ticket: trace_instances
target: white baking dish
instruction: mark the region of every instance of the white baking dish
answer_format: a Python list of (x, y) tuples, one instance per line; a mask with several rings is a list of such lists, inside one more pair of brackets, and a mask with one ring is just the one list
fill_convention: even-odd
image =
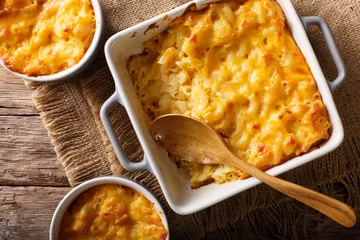
[[(149, 125), (133, 87), (131, 78), (126, 68), (126, 58), (131, 55), (140, 53), (143, 49), (143, 42), (165, 29), (171, 19), (180, 16), (190, 4), (195, 3), (198, 9), (202, 8), (208, 3), (216, 1), (210, 0), (198, 0), (184, 5), (125, 30), (114, 35), (106, 42), (105, 51), (107, 61), (116, 85), (116, 91), (104, 104), (101, 110), (101, 118), (120, 162), (129, 171), (147, 170), (155, 174), (169, 204), (174, 211), (180, 214), (190, 214), (203, 209), (261, 183), (257, 179), (251, 178), (221, 185), (211, 184), (195, 190), (190, 189), (190, 177), (184, 169), (178, 169), (174, 163), (168, 158), (167, 153), (158, 147), (152, 138), (148, 130)], [(330, 30), (325, 21), (318, 17), (309, 17), (299, 18), (290, 0), (277, 0), (286, 16), (288, 25), (296, 42), (304, 55), (316, 80), (320, 92), (329, 115), (332, 126), (331, 138), (319, 148), (303, 155), (292, 159), (267, 171), (271, 175), (278, 175), (318, 158), (336, 149), (342, 142), (344, 133), (342, 124), (333, 100), (331, 91), (341, 84), (345, 77), (345, 68)], [(121, 146), (108, 118), (108, 111), (111, 105), (120, 102), (126, 109), (145, 154), (144, 160), (139, 163), (133, 163), (129, 161), (123, 151)], [(338, 77), (332, 83), (326, 80), (306, 34), (305, 28), (310, 24), (317, 24), (323, 32), (330, 51), (333, 57), (339, 73)], [(154, 26), (154, 22), (158, 27), (146, 31), (150, 26)]]

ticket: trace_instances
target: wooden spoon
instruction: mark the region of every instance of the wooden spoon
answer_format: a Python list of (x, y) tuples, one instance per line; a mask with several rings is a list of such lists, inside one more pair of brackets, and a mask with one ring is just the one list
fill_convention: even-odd
[(183, 160), (197, 162), (203, 164), (224, 164), (233, 166), (243, 170), (253, 176), (275, 189), (323, 213), (345, 227), (352, 227), (356, 222), (356, 216), (353, 209), (349, 206), (337, 200), (309, 189), (303, 187), (267, 174), (243, 160), (238, 158), (230, 152), (218, 134), (209, 126), (197, 120), (182, 115), (170, 114), (159, 117), (150, 124), (150, 131), (157, 143), (168, 152), (178, 157)]

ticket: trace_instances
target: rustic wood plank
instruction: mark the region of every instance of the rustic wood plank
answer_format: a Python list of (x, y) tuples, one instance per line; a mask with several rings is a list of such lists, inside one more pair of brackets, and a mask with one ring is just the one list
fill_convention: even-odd
[(69, 186), (65, 173), (61, 165), (56, 159), (56, 155), (50, 142), (50, 140), (39, 116), (0, 116), (0, 185), (26, 185), (49, 186)]
[(29, 115), (38, 114), (37, 110), (34, 106), (31, 99), (31, 95), (32, 93), (30, 89), (25, 86), (23, 80), (11, 74), (4, 69), (0, 67), (0, 115)]
[(39, 240), (44, 239), (48, 239), (49, 229), (52, 215), (56, 207), (60, 201), (71, 188), (34, 187), (0, 187), (0, 239), (10, 239), (14, 240), (35, 239)]

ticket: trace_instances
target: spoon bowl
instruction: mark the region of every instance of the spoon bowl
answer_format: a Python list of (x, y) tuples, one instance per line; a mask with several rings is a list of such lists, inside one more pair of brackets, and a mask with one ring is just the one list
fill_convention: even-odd
[(225, 162), (221, 162), (222, 158), (217, 154), (219, 153), (228, 152), (227, 148), (222, 140), (212, 128), (195, 119), (183, 117), (182, 115), (170, 114), (158, 118), (151, 124), (150, 129), (151, 134), (153, 135), (157, 143), (168, 152), (186, 161), (192, 161), (204, 164), (226, 164)]
[(337, 200), (309, 189), (267, 174), (232, 154), (215, 130), (198, 120), (182, 115), (171, 114), (164, 115), (154, 120), (150, 125), (150, 131), (156, 142), (169, 153), (182, 160), (188, 161), (192, 161), (204, 164), (224, 164), (233, 166), (239, 168), (268, 185), (290, 197), (295, 199), (321, 212), (340, 224), (346, 227), (351, 227), (355, 225), (356, 221), (356, 216), (354, 210), (349, 206)]

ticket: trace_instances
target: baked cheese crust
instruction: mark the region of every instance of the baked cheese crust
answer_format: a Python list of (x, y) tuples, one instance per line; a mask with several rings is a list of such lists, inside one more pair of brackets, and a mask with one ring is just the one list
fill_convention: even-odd
[(65, 213), (62, 220), (59, 239), (61, 240), (92, 239), (121, 239), (136, 240), (140, 239), (157, 240), (162, 240), (166, 239), (168, 233), (163, 224), (159, 214), (153, 203), (141, 194), (134, 190), (124, 186), (113, 184), (105, 184), (94, 187), (83, 193), (77, 198), (69, 209)]
[(84, 55), (91, 44), (95, 31), (96, 25), (93, 6), (90, 0), (5, 0), (0, 2), (0, 58), (2, 58), (5, 64), (10, 70), (30, 76), (51, 75), (67, 69), (78, 63)]
[[(304, 57), (292, 37), (285, 23), (285, 17), (279, 5), (274, 0), (250, 0), (246, 1), (224, 1), (210, 4), (205, 10), (190, 12), (172, 21), (166, 31), (155, 36), (144, 44), (144, 53), (128, 58), (128, 69), (132, 77), (134, 87), (144, 109), (152, 120), (162, 115), (172, 113), (182, 114), (199, 119), (214, 128), (222, 137), (228, 147), (234, 154), (260, 169), (267, 169), (308, 151), (329, 138), (330, 123), (314, 78)], [(249, 175), (234, 167), (223, 165), (204, 165), (197, 163), (180, 161), (182, 166), (188, 168), (192, 177), (192, 187), (196, 188), (209, 182), (223, 183), (245, 178)]]

